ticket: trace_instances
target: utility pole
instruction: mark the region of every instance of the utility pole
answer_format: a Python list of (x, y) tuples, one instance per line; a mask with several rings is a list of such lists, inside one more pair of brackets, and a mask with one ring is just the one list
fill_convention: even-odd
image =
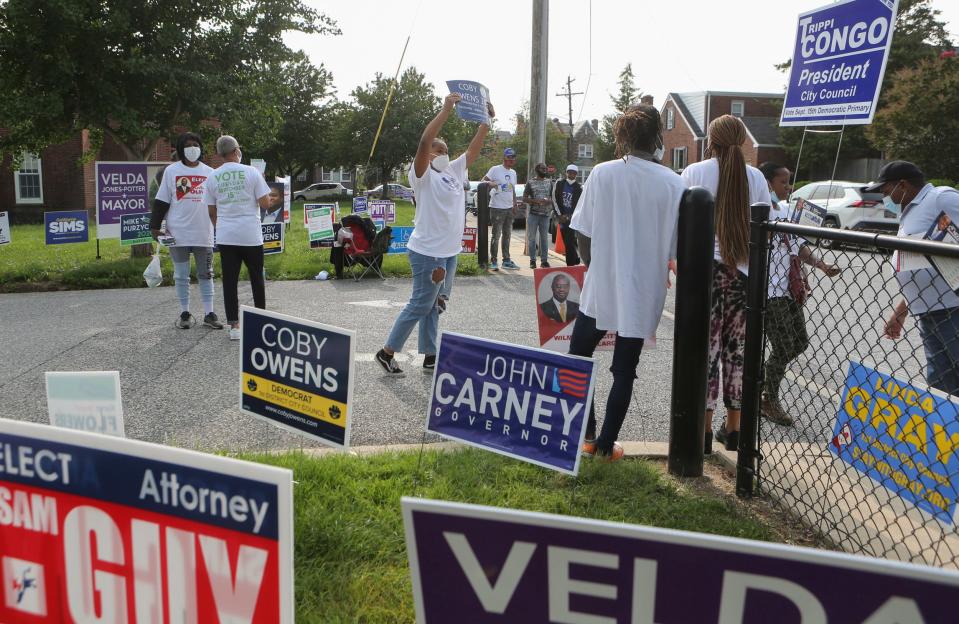
[(548, 48), (548, 0), (533, 0), (531, 86), (527, 180), (536, 163), (545, 162), (545, 141), (547, 90)]
[(573, 123), (573, 114), (572, 97), (575, 95), (580, 95), (584, 92), (571, 92), (571, 83), (575, 80), (568, 76), (566, 90), (567, 91), (555, 94), (560, 97), (566, 97), (568, 101), (569, 121), (569, 135), (567, 139), (567, 158), (568, 162), (573, 162), (574, 158), (573, 151), (574, 132)]

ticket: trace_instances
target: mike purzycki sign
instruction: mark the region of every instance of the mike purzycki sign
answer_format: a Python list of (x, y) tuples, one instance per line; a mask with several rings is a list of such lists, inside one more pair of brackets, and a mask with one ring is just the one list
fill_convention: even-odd
[(293, 622), (292, 535), (292, 474), (289, 470), (124, 439), (28, 423), (0, 420), (0, 577), (0, 622), (77, 622), (94, 623), (151, 622)]
[(898, 0), (845, 0), (799, 15), (789, 81), (780, 126), (869, 124), (873, 119), (892, 40)]
[(426, 430), (464, 443), (574, 475), (578, 472), (580, 452), (592, 397), (594, 362), (590, 359), (446, 332), (440, 338)]
[(954, 623), (959, 599), (959, 576), (956, 572), (839, 553), (702, 534), (578, 518), (404, 497), (401, 501), (418, 624), (450, 622), (592, 624), (714, 623), (723, 624)]

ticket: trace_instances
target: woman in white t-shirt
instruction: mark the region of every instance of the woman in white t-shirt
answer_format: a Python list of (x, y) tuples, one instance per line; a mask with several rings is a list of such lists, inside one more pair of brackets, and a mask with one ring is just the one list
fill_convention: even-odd
[(265, 293), (263, 243), (260, 215), (260, 211), (269, 208), (269, 188), (265, 180), (258, 170), (250, 166), (241, 164), (242, 153), (235, 138), (225, 135), (217, 139), (216, 151), (226, 162), (215, 170), (207, 182), (206, 200), (209, 211), (209, 217), (216, 229), (216, 242), (220, 253), (226, 318), (230, 326), (230, 340), (240, 340), (239, 311), (237, 287), (241, 264), (245, 265), (249, 275), (255, 307), (265, 309)]
[[(385, 345), (376, 355), (376, 359), (389, 376), (399, 377), (405, 374), (395, 362), (394, 352), (401, 350), (415, 326), (419, 325), (418, 351), (425, 355), (423, 366), (424, 372), (432, 372), (435, 366), (439, 313), (445, 310), (462, 245), (462, 236), (465, 224), (464, 197), (464, 184), (468, 176), (468, 168), (477, 158), (489, 129), (488, 123), (481, 123), (465, 153), (453, 161), (449, 160), (447, 144), (437, 137), (454, 106), (462, 97), (454, 92), (445, 98), (442, 109), (423, 131), (414, 160), (409, 172), (409, 181), (416, 198), (414, 229), (407, 244), (408, 255), (413, 277), (413, 288), (410, 299), (395, 321)], [(489, 118), (495, 117), (493, 107), (488, 104)]]
[[(174, 268), (174, 282), (181, 309), (180, 315), (175, 323), (176, 327), (187, 329), (195, 325), (195, 320), (190, 311), (190, 254), (195, 258), (197, 278), (204, 308), (203, 324), (214, 329), (223, 329), (222, 325), (214, 311), (213, 256), (214, 230), (209, 218), (205, 198), (205, 184), (213, 169), (202, 162), (202, 142), (199, 136), (188, 131), (177, 138), (175, 148), (180, 161), (166, 166), (155, 198), (151, 218), (151, 230), (155, 240), (162, 235), (173, 237), (174, 241), (170, 246), (170, 253)], [(160, 229), (164, 218), (166, 222), (165, 232)]]
[(615, 461), (623, 457), (623, 449), (615, 443), (629, 406), (639, 358), (645, 341), (654, 337), (665, 304), (668, 269), (676, 254), (679, 207), (686, 188), (679, 176), (659, 163), (656, 154), (662, 147), (660, 114), (654, 106), (641, 104), (629, 108), (613, 125), (619, 159), (602, 163), (594, 168), (585, 185), (570, 224), (588, 244), (592, 253), (570, 342), (569, 354), (590, 357), (607, 332), (617, 334), (611, 369), (613, 379), (601, 432), (596, 436), (596, 418), (591, 404), (583, 452)]
[(748, 269), (749, 213), (751, 204), (760, 202), (770, 204), (770, 195), (765, 178), (759, 170), (747, 164), (741, 148), (746, 139), (746, 129), (741, 120), (733, 115), (723, 115), (709, 124), (707, 151), (711, 159), (689, 165), (681, 174), (689, 187), (700, 186), (710, 191), (715, 199), (715, 234), (708, 372), (705, 447), (707, 453), (711, 451), (712, 433), (710, 429), (720, 384), (720, 363), (722, 367), (723, 398), (727, 416), (724, 426), (716, 431), (716, 438), (728, 450), (738, 450), (741, 407), (745, 332), (746, 282)]

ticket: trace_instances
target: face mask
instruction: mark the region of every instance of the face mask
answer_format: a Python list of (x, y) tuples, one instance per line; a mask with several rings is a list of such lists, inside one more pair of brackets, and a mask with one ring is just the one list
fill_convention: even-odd
[(192, 146), (184, 148), (184, 157), (190, 162), (195, 162), (199, 160), (201, 153), (201, 148), (196, 146)]
[(900, 205), (892, 200), (891, 195), (898, 189), (899, 185), (898, 183), (889, 195), (883, 197), (884, 208), (894, 214), (899, 215), (901, 211)]
[(450, 161), (448, 154), (441, 154), (434, 157), (430, 165), (435, 169), (440, 172), (445, 170), (449, 167)]
[(656, 148), (653, 153), (653, 157), (657, 160), (661, 162), (665, 154), (664, 144), (661, 136), (657, 138), (658, 143)]
[(547, 172), (545, 170), (541, 170), (537, 169), (536, 172), (538, 177), (545, 177)]
[(779, 199), (777, 195), (774, 191), (770, 190), (770, 194), (771, 200), (773, 204), (777, 204), (779, 201)]
[(243, 157), (242, 152), (241, 150), (237, 149), (238, 161), (238, 162), (242, 162)]

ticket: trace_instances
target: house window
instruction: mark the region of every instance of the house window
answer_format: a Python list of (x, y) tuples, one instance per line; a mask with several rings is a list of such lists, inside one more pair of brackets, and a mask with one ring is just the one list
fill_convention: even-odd
[(346, 169), (341, 168), (340, 172), (341, 182), (347, 182), (351, 181), (351, 171)]
[(16, 203), (21, 204), (39, 204), (43, 202), (41, 161), (35, 154), (23, 153), (20, 169), (14, 172), (15, 183)]
[(593, 158), (593, 144), (578, 144), (578, 158)]
[(740, 100), (733, 100), (731, 104), (731, 113), (733, 116), (740, 117), (744, 116), (744, 101)]
[(582, 179), (584, 183), (588, 178), (591, 172), (592, 168), (590, 167), (582, 167), (580, 171), (580, 175)]
[(321, 181), (328, 182), (333, 181), (332, 171), (324, 168), (321, 171)]
[(674, 111), (672, 108), (668, 108), (666, 112), (666, 129), (669, 130), (673, 129), (675, 125), (674, 115)]
[(296, 180), (300, 182), (306, 181), (307, 177), (307, 171), (303, 170), (296, 176)]
[(683, 170), (686, 166), (687, 162), (687, 147), (680, 147), (678, 148), (673, 148), (672, 153), (672, 166), (674, 170), (679, 171)]

